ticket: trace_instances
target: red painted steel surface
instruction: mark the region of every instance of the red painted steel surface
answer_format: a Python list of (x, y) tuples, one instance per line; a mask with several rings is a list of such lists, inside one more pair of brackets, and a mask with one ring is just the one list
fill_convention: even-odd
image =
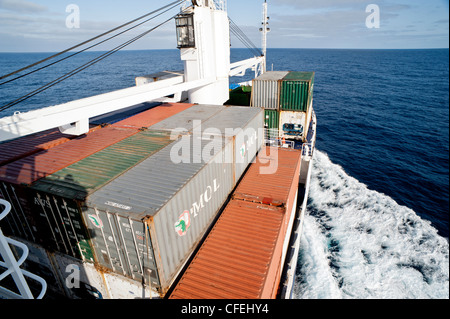
[[(43, 150), (47, 150), (51, 148), (76, 138), (76, 136), (73, 136), (62, 134), (58, 128), (57, 128), (38, 133), (5, 142), (0, 144), (0, 166), (4, 165), (33, 154)], [(99, 126), (90, 128), (90, 133), (100, 128)]]
[(143, 112), (133, 116), (129, 118), (113, 124), (114, 127), (137, 128), (147, 128), (157, 123), (181, 112), (193, 106), (193, 104), (181, 103), (166, 103)]
[(99, 151), (138, 132), (136, 129), (126, 129), (110, 127), (106, 127), (87, 135), (82, 136), (46, 150), (44, 150), (0, 167), (0, 181), (8, 182), (12, 184), (22, 184), (29, 185), (39, 179), (47, 176), (78, 161)]
[[(279, 149), (277, 154), (273, 152), (268, 156), (263, 149), (256, 162), (250, 168), (242, 180), (236, 191), (240, 193), (231, 200), (176, 286), (171, 294), (170, 299), (268, 299), (276, 297), (282, 270), (283, 245), (287, 234), (287, 228), (291, 215), (295, 210), (294, 204), (298, 186), (301, 157), (300, 151)], [(279, 167), (275, 174), (268, 175), (260, 174), (260, 168), (269, 157)]]

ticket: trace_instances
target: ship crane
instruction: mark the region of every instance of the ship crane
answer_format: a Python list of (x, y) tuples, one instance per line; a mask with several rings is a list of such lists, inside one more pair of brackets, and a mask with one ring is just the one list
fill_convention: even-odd
[[(77, 136), (87, 133), (89, 129), (89, 119), (98, 116), (130, 107), (142, 103), (152, 101), (174, 95), (175, 99), (169, 101), (174, 102), (180, 101), (183, 92), (187, 93), (189, 103), (220, 105), (228, 100), (230, 76), (243, 75), (247, 69), (260, 69), (265, 63), (265, 55), (230, 64), (230, 27), (226, 7), (226, 0), (195, 0), (190, 7), (182, 8), (181, 12), (174, 17), (177, 22), (177, 41), (184, 67), (184, 74), (176, 75), (157, 81), (116, 91), (23, 113), (17, 112), (8, 117), (0, 118), (0, 142), (39, 132), (53, 128), (59, 128), (62, 133)], [(178, 5), (187, 1), (174, 1)]]

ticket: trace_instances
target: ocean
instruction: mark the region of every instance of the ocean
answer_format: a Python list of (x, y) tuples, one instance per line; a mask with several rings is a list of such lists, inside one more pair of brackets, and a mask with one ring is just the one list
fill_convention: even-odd
[[(268, 70), (315, 71), (314, 106), (318, 123), (317, 151), (314, 158), (314, 165), (308, 202), (308, 213), (304, 224), (294, 297), (301, 299), (364, 299), (449, 298), (449, 72), (449, 50), (335, 50), (313, 49), (268, 49)], [(128, 87), (134, 86), (134, 77), (166, 70), (182, 70), (178, 50), (155, 50), (151, 51), (126, 51), (120, 52), (44, 92), (0, 113), (0, 117), (11, 115), (15, 111), (22, 112)], [(7, 104), (68, 72), (101, 53), (90, 51), (34, 74), (0, 86), (0, 106)], [(0, 53), (0, 76), (50, 55), (45, 53)], [(232, 62), (251, 57), (247, 49), (232, 49)], [(249, 70), (244, 77), (235, 77), (230, 80), (235, 83), (249, 80), (254, 76)]]

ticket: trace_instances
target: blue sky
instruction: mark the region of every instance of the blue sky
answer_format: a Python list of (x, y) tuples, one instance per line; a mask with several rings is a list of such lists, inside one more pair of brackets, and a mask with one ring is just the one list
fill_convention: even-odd
[[(449, 34), (449, 0), (443, 0), (313, 0), (268, 0), (271, 32), (268, 38), (269, 48), (407, 48), (448, 48)], [(172, 2), (171, 0), (108, 0), (0, 0), (0, 52), (59, 51)], [(228, 14), (257, 45), (261, 44), (258, 29), (261, 22), (262, 0), (228, 0)], [(160, 49), (175, 48), (174, 24), (170, 23), (133, 45), (127, 49)], [(76, 4), (80, 9), (80, 28), (69, 29), (65, 26), (68, 15), (65, 8), (71, 4)], [(376, 4), (380, 12), (380, 28), (370, 28), (366, 27), (366, 18), (371, 14), (366, 12), (366, 7), (371, 4)], [(242, 47), (241, 43), (232, 37), (232, 47)], [(139, 28), (134, 35), (146, 28)], [(131, 38), (127, 36), (124, 40)]]

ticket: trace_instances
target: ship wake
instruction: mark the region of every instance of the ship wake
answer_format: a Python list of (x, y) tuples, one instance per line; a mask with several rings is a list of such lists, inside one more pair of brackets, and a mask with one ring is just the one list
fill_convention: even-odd
[(346, 174), (342, 167), (331, 162), (325, 153), (317, 151), (315, 156), (309, 194), (308, 215), (305, 219), (294, 294), (296, 298), (354, 299), (383, 298), (395, 299), (412, 298), (449, 298), (449, 246), (448, 239), (441, 237), (431, 223), (422, 219), (412, 210), (398, 204), (390, 197), (372, 190), (354, 178)]

